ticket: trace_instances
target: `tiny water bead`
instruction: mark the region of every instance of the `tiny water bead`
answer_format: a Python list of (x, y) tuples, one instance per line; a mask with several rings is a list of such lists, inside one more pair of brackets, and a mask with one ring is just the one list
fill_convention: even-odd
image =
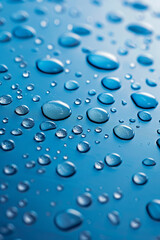
[(77, 202), (80, 207), (88, 207), (92, 204), (92, 200), (91, 195), (90, 193), (85, 193), (83, 194), (78, 196), (77, 198)]
[(156, 107), (158, 104), (158, 102), (155, 97), (151, 94), (143, 92), (139, 92), (131, 94), (131, 98), (132, 100), (135, 104), (137, 106), (141, 108), (146, 109), (156, 108)]
[(105, 157), (105, 163), (110, 167), (115, 167), (119, 166), (122, 162), (122, 160), (120, 156), (121, 155), (119, 155), (116, 153), (110, 153), (112, 154), (107, 154)]
[(147, 36), (152, 34), (153, 32), (152, 26), (150, 24), (146, 23), (131, 23), (133, 24), (129, 24), (127, 27), (128, 30), (133, 33), (137, 35)]
[(49, 165), (51, 162), (51, 158), (48, 154), (44, 154), (44, 155), (39, 156), (37, 161), (40, 165), (44, 166), (42, 165)]
[(109, 93), (104, 92), (104, 93), (99, 94), (97, 97), (98, 100), (102, 103), (108, 105), (113, 104), (115, 101), (113, 95)]
[(146, 174), (141, 172), (137, 172), (139, 173), (134, 174), (132, 178), (133, 182), (137, 185), (143, 185), (147, 183), (148, 182), (148, 178)]
[(156, 221), (160, 221), (160, 199), (153, 199), (153, 200), (149, 202), (146, 206), (146, 208), (147, 212), (150, 217), (151, 218)]
[(57, 227), (61, 230), (66, 231), (71, 230), (77, 227), (82, 224), (83, 220), (82, 214), (78, 211), (74, 209), (67, 209), (63, 211), (58, 213), (55, 217), (54, 221)]
[(140, 120), (147, 122), (152, 120), (152, 117), (150, 113), (146, 111), (139, 111), (137, 115)]
[(35, 124), (33, 119), (31, 118), (25, 118), (22, 122), (21, 124), (24, 128), (29, 129), (34, 127), (34, 123)]
[(22, 116), (27, 114), (28, 112), (29, 114), (29, 109), (26, 105), (22, 105), (17, 107), (16, 106), (15, 112), (17, 115), (21, 115)]
[(86, 141), (82, 141), (78, 143), (77, 146), (77, 150), (81, 153), (85, 153), (89, 151), (90, 150), (90, 146), (88, 142)]
[(74, 164), (71, 162), (67, 161), (65, 162), (57, 165), (57, 166), (56, 170), (59, 176), (64, 177), (69, 177), (73, 176), (76, 172), (76, 168)]
[(65, 138), (67, 136), (67, 132), (66, 129), (61, 128), (63, 129), (58, 129), (55, 134), (55, 136), (59, 138), (60, 139)]
[(32, 211), (24, 213), (23, 218), (23, 222), (27, 225), (31, 225), (35, 223), (37, 219), (37, 215), (36, 212)]
[(105, 110), (101, 108), (91, 108), (89, 109), (88, 109), (86, 113), (89, 120), (95, 123), (104, 123), (108, 121), (109, 119), (109, 113)]
[(86, 58), (89, 64), (95, 67), (96, 68), (104, 70), (114, 70), (118, 68), (119, 67), (119, 63), (117, 59), (113, 54), (106, 52), (98, 51), (94, 51), (96, 52), (92, 52), (88, 54)]
[(104, 77), (101, 81), (102, 85), (106, 88), (110, 90), (117, 90), (121, 88), (121, 83), (119, 79), (120, 78), (112, 77)]
[(151, 55), (147, 54), (146, 55), (142, 55), (138, 56), (137, 61), (139, 63), (144, 66), (149, 66), (153, 64), (153, 59)]
[(67, 81), (64, 85), (65, 89), (67, 90), (74, 91), (72, 90), (76, 90), (80, 87), (79, 86), (78, 82), (73, 80), (71, 80)]
[(63, 63), (59, 60), (55, 58), (44, 58), (36, 61), (36, 66), (38, 70), (44, 73), (51, 74), (56, 74), (60, 73), (64, 71), (64, 67)]
[(6, 151), (10, 151), (14, 149), (15, 148), (15, 144), (14, 141), (9, 139), (10, 140), (5, 140), (1, 142), (1, 146), (2, 150)]
[(119, 225), (120, 223), (119, 213), (117, 211), (113, 211), (109, 213), (108, 214), (108, 218), (111, 223), (111, 224), (115, 225)]
[(0, 105), (7, 105), (11, 103), (12, 103), (13, 99), (12, 98), (9, 94), (5, 95), (4, 95), (0, 97)]
[(57, 100), (53, 101), (50, 101), (44, 104), (43, 104), (42, 108), (42, 112), (44, 116), (52, 120), (58, 121), (59, 120), (63, 120), (67, 118), (71, 115), (71, 110), (70, 106), (67, 103)]
[(23, 39), (29, 39), (35, 36), (36, 32), (34, 28), (30, 26), (25, 25), (23, 26), (18, 26), (13, 29), (13, 34), (16, 38)]
[(115, 135), (116, 136), (121, 139), (124, 140), (129, 140), (133, 139), (134, 135), (135, 135), (133, 129), (130, 127), (126, 125), (118, 125), (114, 127), (113, 130), (113, 131)]
[(64, 47), (68, 47), (69, 48), (78, 46), (81, 42), (79, 35), (78, 35), (74, 33), (68, 32), (69, 33), (64, 33), (63, 35), (59, 37), (58, 42), (60, 45), (60, 46)]
[(90, 34), (91, 34), (92, 30), (91, 26), (86, 24), (83, 24), (79, 25), (73, 25), (72, 29), (72, 33), (73, 32), (81, 36), (86, 36)]
[(40, 128), (42, 131), (46, 131), (56, 129), (56, 124), (54, 122), (50, 121), (45, 121), (40, 124)]
[(151, 158), (145, 158), (142, 162), (143, 165), (148, 166), (155, 166), (156, 164), (155, 160)]
[(17, 166), (13, 164), (9, 165), (6, 165), (3, 170), (3, 172), (5, 175), (9, 175), (9, 176), (13, 175), (17, 173)]

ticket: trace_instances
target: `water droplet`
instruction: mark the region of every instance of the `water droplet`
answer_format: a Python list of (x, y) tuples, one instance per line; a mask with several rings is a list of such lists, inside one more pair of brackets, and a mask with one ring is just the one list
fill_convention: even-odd
[(34, 28), (33, 27), (24, 25), (25, 26), (18, 26), (13, 29), (13, 34), (16, 38), (23, 39), (28, 39), (34, 37), (36, 33)]
[(37, 160), (40, 165), (49, 165), (51, 162), (51, 157), (49, 155), (45, 154), (38, 157), (38, 160)]
[(58, 164), (56, 170), (58, 174), (62, 177), (69, 177), (73, 176), (76, 172), (76, 168), (74, 164), (71, 162), (67, 161), (65, 162), (64, 162), (60, 164)]
[(95, 123), (104, 123), (108, 121), (109, 119), (109, 113), (105, 110), (101, 108), (91, 108), (89, 109), (88, 109), (86, 113), (89, 120)]
[(102, 170), (104, 167), (104, 163), (101, 161), (97, 161), (96, 163), (95, 161), (94, 168), (97, 170)]
[(143, 55), (138, 56), (137, 60), (138, 62), (139, 63), (144, 66), (149, 66), (153, 64), (153, 59), (151, 55), (147, 54)]
[(1, 33), (0, 31), (0, 43), (2, 43), (9, 42), (12, 38), (12, 34), (11, 33), (6, 31), (2, 31)]
[(77, 146), (77, 150), (82, 153), (85, 153), (89, 151), (90, 150), (90, 146), (88, 142), (84, 141), (80, 142), (79, 142)]
[(18, 213), (18, 209), (15, 207), (11, 207), (7, 209), (6, 214), (7, 218), (12, 219), (16, 217)]
[(31, 225), (35, 223), (37, 219), (37, 214), (33, 211), (28, 212), (24, 213), (23, 218), (24, 223), (27, 225)]
[(97, 97), (98, 100), (102, 103), (108, 105), (113, 104), (115, 101), (113, 95), (109, 93), (104, 92), (104, 93), (99, 94)]
[(42, 106), (42, 112), (44, 115), (46, 117), (52, 120), (62, 120), (68, 118), (71, 114), (71, 109), (69, 105), (61, 101), (50, 101), (46, 103)]
[(50, 121), (45, 121), (40, 124), (40, 128), (42, 131), (46, 131), (55, 129), (56, 128), (56, 124), (54, 122)]
[(135, 93), (131, 94), (131, 98), (136, 105), (137, 106), (141, 108), (148, 109), (155, 108), (158, 104), (158, 103), (155, 97), (152, 95), (148, 93), (142, 92), (137, 92), (139, 93)]
[(67, 231), (75, 228), (82, 224), (83, 220), (82, 214), (78, 211), (74, 209), (67, 209), (61, 212), (56, 215), (54, 221), (55, 219), (55, 223), (58, 228), (64, 231)]
[(135, 220), (131, 220), (130, 225), (131, 228), (134, 229), (139, 229), (141, 225), (141, 223), (139, 219), (137, 218), (133, 219)]
[(155, 166), (156, 164), (155, 160), (151, 158), (145, 158), (142, 162), (143, 165), (148, 166)]
[(98, 196), (98, 201), (102, 204), (104, 204), (108, 202), (109, 200), (108, 194), (106, 193), (104, 193)]
[(132, 178), (133, 182), (137, 185), (143, 185), (147, 183), (148, 179), (148, 178), (145, 173), (140, 172), (135, 174), (134, 174)]
[(11, 15), (11, 19), (16, 22), (23, 22), (27, 20), (29, 16), (27, 12), (22, 10), (20, 10), (15, 12)]
[(91, 234), (89, 231), (84, 231), (80, 233), (79, 240), (91, 240), (92, 239)]
[(82, 24), (80, 25), (74, 25), (72, 28), (72, 32), (73, 32), (81, 36), (85, 36), (90, 34), (92, 30), (91, 28), (92, 27), (86, 24)]
[(9, 175), (13, 175), (17, 173), (17, 166), (13, 164), (9, 165), (6, 165), (3, 170), (4, 174)]
[(1, 146), (1, 148), (5, 151), (10, 151), (14, 149), (15, 148), (15, 144), (14, 141), (9, 139), (10, 140), (6, 140), (2, 141)]
[(151, 201), (146, 205), (146, 209), (148, 214), (152, 219), (156, 221), (160, 221), (160, 201), (159, 199), (155, 199)]
[(157, 83), (155, 82), (156, 81), (148, 78), (146, 80), (146, 84), (151, 87), (156, 87), (157, 85)]
[(150, 113), (146, 111), (139, 111), (137, 115), (140, 120), (145, 121), (151, 121), (152, 117)]
[(15, 112), (17, 115), (21, 115), (22, 116), (27, 114), (28, 112), (29, 114), (29, 109), (26, 105), (22, 105), (17, 107), (16, 106)]
[(8, 67), (6, 65), (2, 64), (0, 64), (0, 73), (4, 73), (8, 71)]
[(12, 101), (12, 97), (9, 95), (4, 95), (0, 97), (0, 105), (7, 105), (11, 103)]
[(28, 182), (26, 181), (18, 183), (17, 187), (18, 191), (23, 192), (24, 192), (28, 191), (30, 186)]
[(118, 68), (119, 66), (118, 60), (117, 59), (113, 54), (106, 52), (98, 51), (96, 51), (88, 54), (86, 60), (87, 58), (88, 63), (95, 67), (99, 69), (106, 70), (114, 70)]
[(64, 138), (67, 136), (67, 132), (66, 129), (62, 128), (63, 129), (58, 129), (55, 134), (55, 137), (56, 135), (59, 139)]
[(44, 73), (51, 74), (56, 74), (60, 73), (64, 71), (64, 67), (63, 63), (59, 60), (54, 58), (50, 58), (50, 59), (45, 58), (43, 59), (37, 60), (36, 62), (36, 66), (38, 70)]
[(78, 35), (74, 33), (68, 32), (69, 33), (64, 33), (63, 35), (59, 37), (58, 42), (62, 47), (75, 47), (79, 45), (81, 41), (80, 42), (80, 38), (79, 35)]
[(146, 23), (132, 23), (134, 24), (129, 24), (127, 27), (127, 29), (133, 33), (137, 34), (138, 35), (147, 36), (152, 34), (153, 32), (152, 26), (150, 24)]
[(118, 12), (109, 12), (107, 15), (107, 20), (112, 23), (118, 23), (122, 22), (123, 18), (122, 14), (121, 13), (117, 11)]
[(77, 202), (79, 206), (83, 207), (87, 207), (91, 205), (92, 204), (92, 200), (91, 195), (92, 194), (86, 193), (83, 194), (78, 196), (77, 198)]
[(115, 167), (119, 166), (122, 162), (122, 160), (120, 156), (121, 155), (119, 155), (116, 153), (110, 153), (112, 154), (107, 154), (105, 157), (105, 161), (108, 166), (111, 167)]
[(73, 80), (71, 80), (67, 81), (64, 85), (65, 89), (70, 90), (75, 90), (79, 88), (79, 86), (78, 82)]
[(72, 132), (77, 135), (82, 133), (83, 131), (83, 129), (81, 125), (77, 125), (73, 127)]
[(34, 120), (31, 118), (25, 118), (22, 122), (21, 124), (24, 128), (29, 129), (34, 127)]
[(45, 139), (45, 134), (43, 132), (39, 132), (35, 134), (34, 138), (36, 142), (43, 142)]
[(120, 223), (119, 214), (117, 211), (113, 211), (109, 213), (108, 214), (108, 218), (110, 222), (114, 225), (118, 225)]
[(106, 88), (110, 90), (116, 90), (120, 88), (121, 86), (120, 80), (118, 78), (114, 77), (104, 77), (101, 81), (102, 85)]
[(113, 130), (114, 134), (119, 138), (123, 140), (131, 140), (134, 136), (134, 132), (132, 128), (126, 125), (118, 125), (114, 127)]

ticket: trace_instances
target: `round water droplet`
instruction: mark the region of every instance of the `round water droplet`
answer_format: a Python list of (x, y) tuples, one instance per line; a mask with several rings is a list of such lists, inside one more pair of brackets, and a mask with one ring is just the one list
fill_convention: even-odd
[(86, 113), (89, 120), (95, 123), (104, 123), (108, 121), (109, 119), (109, 113), (105, 110), (101, 108), (91, 108), (89, 109), (88, 109)]
[(56, 128), (56, 124), (54, 122), (50, 121), (45, 121), (40, 124), (40, 128), (42, 131), (46, 131), (55, 129)]
[(21, 124), (24, 128), (29, 129), (34, 127), (34, 120), (31, 118), (25, 118), (22, 122)]
[(77, 135), (82, 133), (83, 131), (83, 129), (81, 125), (77, 125), (73, 127), (72, 132)]
[(58, 42), (62, 47), (75, 47), (79, 45), (81, 41), (80, 42), (80, 38), (79, 35), (78, 35), (74, 33), (68, 32), (70, 33), (66, 33), (59, 37)]
[(22, 130), (19, 128), (15, 129), (14, 128), (11, 132), (11, 134), (15, 136), (19, 136), (23, 134)]
[(148, 214), (152, 219), (156, 221), (160, 221), (160, 199), (155, 199), (151, 201), (146, 205), (146, 209)]
[(64, 67), (63, 63), (59, 60), (54, 58), (50, 58), (50, 59), (45, 58), (43, 59), (37, 60), (36, 62), (36, 66), (38, 70), (44, 73), (51, 74), (56, 74), (60, 73), (64, 71)]
[(71, 114), (71, 109), (69, 105), (61, 101), (50, 101), (46, 103), (42, 106), (42, 112), (44, 115), (46, 117), (52, 120), (57, 120), (55, 121), (62, 120), (68, 118)]
[(18, 209), (15, 207), (11, 207), (7, 209), (6, 214), (7, 218), (12, 219), (16, 217), (18, 213)]
[(23, 218), (24, 223), (27, 225), (31, 225), (35, 223), (37, 219), (37, 214), (33, 211), (28, 212), (24, 213)]
[(63, 129), (58, 129), (55, 134), (55, 137), (56, 135), (59, 139), (64, 138), (67, 136), (67, 132), (66, 129), (62, 128)]
[(102, 85), (106, 88), (110, 90), (116, 90), (120, 88), (121, 86), (120, 80), (118, 78), (114, 77), (104, 77), (101, 81)]
[(45, 134), (43, 132), (39, 132), (35, 134), (34, 138), (36, 142), (43, 142), (45, 139)]
[(102, 170), (104, 167), (104, 163), (101, 161), (97, 161), (96, 163), (95, 161), (94, 168), (97, 170)]
[(102, 204), (104, 204), (108, 202), (109, 200), (108, 194), (106, 193), (104, 193), (98, 196), (98, 201)]
[(34, 28), (33, 27), (24, 25), (25, 26), (18, 26), (13, 29), (13, 34), (16, 38), (23, 39), (28, 39), (34, 37), (36, 33)]
[(133, 220), (131, 220), (130, 225), (131, 228), (134, 229), (139, 229), (141, 225), (141, 223), (139, 219), (137, 218)]
[(132, 128), (126, 125), (118, 125), (114, 127), (113, 130), (114, 134), (119, 138), (123, 140), (131, 140), (134, 136), (134, 132)]
[(12, 97), (9, 95), (4, 95), (0, 97), (0, 105), (7, 105), (11, 103), (12, 101)]
[(79, 88), (79, 86), (78, 82), (73, 80), (71, 80), (67, 81), (64, 85), (65, 89), (70, 90), (70, 91), (75, 90)]
[(118, 225), (120, 223), (119, 214), (117, 211), (113, 211), (113, 212), (108, 213), (108, 218), (110, 222), (114, 225)]
[(147, 183), (148, 179), (148, 178), (145, 173), (140, 172), (138, 173), (134, 175), (133, 175), (132, 179), (135, 184), (138, 185), (143, 185)]
[(88, 142), (84, 141), (80, 142), (79, 142), (77, 146), (77, 150), (82, 153), (85, 153), (89, 151), (90, 150), (90, 146)]
[(132, 23), (134, 24), (129, 24), (127, 27), (128, 30), (135, 34), (145, 36), (151, 35), (153, 32), (152, 26), (150, 24), (146, 23)]
[(60, 164), (58, 164), (56, 170), (59, 176), (60, 175), (62, 177), (69, 177), (73, 176), (76, 172), (76, 168), (74, 164), (71, 162), (68, 161), (64, 162)]
[(3, 170), (4, 174), (9, 175), (13, 175), (17, 173), (17, 166), (13, 164), (9, 165), (6, 165)]
[(87, 58), (88, 63), (95, 67), (99, 69), (106, 70), (114, 70), (118, 68), (119, 67), (119, 63), (117, 59), (113, 54), (106, 52), (98, 51), (96, 51), (88, 54), (86, 60)]
[(17, 187), (18, 191), (23, 192), (24, 192), (28, 191), (30, 186), (28, 182), (26, 181), (18, 183)]
[(142, 92), (137, 92), (139, 93), (135, 93), (131, 94), (131, 98), (136, 105), (137, 106), (141, 108), (148, 109), (155, 108), (158, 104), (158, 103), (155, 97), (152, 95), (148, 93)]
[(42, 154), (39, 158), (38, 156), (38, 160), (37, 160), (40, 165), (49, 165), (51, 162), (51, 157), (49, 155), (45, 154), (43, 156)]
[(140, 120), (148, 122), (149, 121), (151, 121), (152, 117), (150, 113), (146, 111), (139, 111), (137, 115)]
[(112, 154), (107, 154), (105, 157), (105, 161), (108, 166), (111, 167), (115, 167), (119, 166), (122, 162), (122, 160), (120, 156), (121, 155), (119, 155), (116, 153), (110, 153)]
[(91, 205), (92, 204), (92, 200), (91, 195), (92, 194), (86, 193), (83, 194), (78, 196), (77, 198), (77, 202), (79, 206), (83, 207), (87, 207)]
[(15, 144), (14, 141), (9, 139), (10, 140), (6, 140), (2, 141), (1, 146), (1, 148), (5, 151), (10, 151), (14, 149), (15, 148)]
[(22, 116), (27, 114), (28, 112), (29, 114), (29, 109), (26, 105), (22, 105), (17, 107), (16, 106), (15, 112), (17, 115), (21, 115)]
[(83, 221), (82, 214), (76, 210), (72, 209), (67, 209), (61, 212), (56, 215), (54, 220), (57, 227), (62, 230), (65, 231), (67, 231), (75, 228), (82, 224)]
[(147, 54), (143, 55), (138, 56), (137, 60), (138, 62), (139, 63), (144, 66), (149, 66), (153, 64), (153, 59), (151, 55)]
[(142, 162), (143, 165), (148, 166), (155, 166), (156, 164), (155, 160), (151, 158), (145, 158)]
[(102, 103), (108, 105), (113, 104), (115, 101), (113, 95), (109, 93), (104, 92), (104, 93), (99, 94), (97, 97), (98, 100)]
[(86, 24), (82, 24), (80, 25), (74, 25), (72, 28), (72, 32), (73, 32), (81, 36), (85, 36), (90, 34), (92, 30), (91, 28), (92, 27)]

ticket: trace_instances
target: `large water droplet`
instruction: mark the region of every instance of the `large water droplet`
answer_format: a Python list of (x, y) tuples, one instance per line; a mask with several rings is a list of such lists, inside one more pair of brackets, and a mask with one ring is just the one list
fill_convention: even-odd
[(132, 128), (126, 125), (118, 125), (114, 127), (113, 130), (114, 134), (119, 138), (123, 140), (131, 140), (134, 136), (134, 132)]
[(63, 63), (59, 60), (54, 58), (50, 58), (50, 59), (45, 58), (43, 59), (37, 60), (36, 62), (36, 66), (38, 69), (40, 71), (44, 73), (51, 74), (56, 74), (60, 73), (64, 71), (64, 67)]
[(16, 38), (23, 39), (28, 39), (34, 37), (36, 33), (34, 28), (30, 26), (26, 26), (27, 25), (23, 26), (18, 26), (13, 29), (13, 34)]
[(110, 167), (116, 167), (120, 165), (122, 163), (122, 159), (121, 159), (120, 155), (119, 155), (116, 153), (113, 153), (109, 154), (105, 156), (105, 160), (106, 164)]
[(155, 97), (152, 95), (148, 93), (142, 92), (137, 92), (139, 93), (135, 93), (131, 94), (131, 98), (136, 105), (137, 106), (144, 109), (148, 109), (155, 108), (158, 104), (158, 103)]
[(146, 111), (139, 111), (137, 115), (140, 120), (145, 121), (151, 121), (152, 117), (150, 113)]
[(14, 141), (9, 139), (10, 140), (6, 140), (2, 141), (1, 146), (1, 148), (5, 151), (10, 151), (14, 149), (15, 148), (15, 144)]
[(113, 104), (115, 102), (114, 98), (112, 94), (108, 93), (104, 92), (106, 93), (102, 93), (97, 96), (97, 99), (102, 103), (108, 105)]
[(105, 110), (101, 108), (91, 108), (89, 109), (88, 109), (86, 113), (89, 120), (95, 123), (104, 123), (108, 121), (109, 119), (109, 113)]
[(71, 114), (71, 109), (68, 104), (65, 103), (61, 101), (56, 100), (58, 101), (50, 101), (46, 103), (42, 106), (42, 112), (44, 115), (46, 117), (52, 120), (62, 120), (68, 118)]
[(28, 112), (29, 114), (29, 109), (26, 105), (22, 105), (17, 107), (16, 106), (15, 112), (17, 115), (21, 115), (22, 116), (27, 114)]
[(13, 164), (9, 165), (6, 165), (3, 170), (4, 174), (9, 175), (13, 175), (17, 173), (17, 166)]
[(110, 90), (116, 90), (120, 88), (121, 86), (120, 80), (118, 78), (114, 77), (104, 77), (101, 81), (102, 85), (106, 88)]
[(129, 24), (127, 27), (128, 30), (138, 35), (140, 35), (147, 36), (152, 34), (153, 32), (152, 26), (147, 23), (132, 23), (134, 24)]
[(143, 165), (148, 166), (155, 166), (156, 164), (155, 160), (151, 158), (145, 158), (142, 162)]
[(59, 37), (58, 41), (61, 46), (64, 47), (75, 47), (79, 45), (81, 41), (80, 42), (80, 38), (79, 35), (78, 35), (74, 33), (68, 32), (70, 33), (66, 33)]
[(94, 51), (96, 52), (93, 52), (87, 55), (87, 58), (86, 58), (89, 63), (90, 64), (95, 67), (99, 69), (106, 70), (114, 70), (118, 68), (119, 67), (119, 63), (117, 59), (113, 54), (106, 52), (98, 51)]
[(155, 199), (151, 201), (146, 205), (146, 209), (148, 214), (152, 219), (156, 221), (160, 221), (160, 199)]
[(72, 209), (69, 209), (65, 210), (59, 213), (55, 216), (55, 223), (58, 228), (64, 231), (67, 231), (75, 228), (82, 224), (83, 221), (82, 214), (76, 210)]
[(12, 97), (9, 95), (4, 95), (0, 97), (0, 105), (7, 105), (11, 103), (12, 101)]

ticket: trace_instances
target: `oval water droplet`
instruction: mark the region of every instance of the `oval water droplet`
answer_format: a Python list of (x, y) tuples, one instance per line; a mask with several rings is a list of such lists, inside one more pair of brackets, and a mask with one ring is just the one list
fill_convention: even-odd
[(6, 151), (10, 151), (14, 149), (15, 148), (15, 144), (14, 141), (9, 139), (10, 140), (6, 140), (2, 141), (1, 146), (2, 150)]
[(32, 211), (24, 213), (23, 218), (23, 220), (26, 225), (31, 225), (35, 223), (37, 219), (37, 215), (36, 212)]
[(44, 155), (39, 156), (37, 161), (39, 161), (37, 162), (41, 165), (49, 165), (51, 162), (51, 158), (48, 154), (44, 154)]
[(25, 118), (22, 122), (21, 124), (24, 128), (29, 129), (34, 127), (34, 120), (31, 118)]
[(17, 115), (21, 115), (22, 116), (27, 114), (28, 112), (29, 114), (29, 109), (26, 105), (22, 105), (17, 107), (16, 106), (15, 112)]
[(97, 99), (102, 103), (108, 105), (113, 104), (115, 102), (114, 98), (112, 94), (108, 93), (104, 92), (106, 93), (102, 93), (97, 96)]
[(122, 22), (123, 18), (122, 13), (121, 13), (117, 11), (118, 12), (109, 12), (107, 15), (107, 20), (112, 23), (118, 23)]
[(143, 165), (148, 166), (155, 166), (156, 164), (155, 160), (151, 158), (145, 158), (142, 162)]
[(4, 174), (9, 175), (13, 175), (17, 173), (17, 166), (13, 164), (9, 165), (6, 165), (3, 170)]
[(65, 89), (66, 89), (71, 91), (76, 90), (80, 87), (79, 86), (78, 82), (73, 80), (71, 80), (67, 81), (64, 85)]
[(42, 131), (46, 131), (56, 129), (56, 124), (54, 122), (50, 121), (45, 121), (40, 124), (40, 128)]
[(143, 55), (145, 54), (138, 56), (137, 61), (139, 63), (144, 66), (149, 66), (153, 64), (153, 59), (151, 55), (147, 54)]
[(25, 26), (18, 26), (13, 29), (13, 34), (16, 38), (23, 39), (28, 39), (34, 37), (36, 33), (35, 29), (33, 27), (24, 25)]
[(7, 105), (11, 103), (12, 101), (12, 97), (11, 96), (7, 94), (8, 95), (4, 95), (0, 97), (0, 105)]
[(155, 199), (151, 201), (146, 205), (146, 209), (148, 214), (152, 219), (156, 221), (160, 221), (160, 199)]
[(29, 16), (27, 12), (22, 10), (19, 10), (15, 12), (11, 15), (11, 19), (16, 22), (23, 22), (27, 20)]
[(54, 220), (57, 227), (62, 230), (65, 231), (67, 231), (75, 228), (82, 224), (83, 220), (82, 214), (78, 211), (74, 209), (67, 209), (61, 212), (56, 215)]
[(96, 52), (92, 52), (87, 55), (87, 58), (86, 58), (89, 64), (99, 69), (106, 70), (114, 70), (118, 68), (119, 67), (119, 63), (117, 59), (113, 54), (106, 52), (98, 51), (94, 51)]
[(146, 111), (139, 111), (137, 115), (140, 120), (145, 121), (147, 122), (152, 120), (152, 117), (150, 113)]
[(88, 207), (92, 204), (92, 200), (91, 195), (90, 193), (86, 193), (79, 195), (77, 198), (77, 202), (80, 207)]
[(146, 84), (151, 87), (156, 87), (157, 86), (157, 82), (156, 84), (155, 80), (147, 78), (146, 80)]
[(135, 34), (145, 36), (151, 35), (153, 32), (152, 26), (150, 24), (146, 23), (132, 23), (134, 24), (129, 24), (127, 27), (128, 30)]
[(119, 78), (113, 77), (104, 77), (101, 81), (102, 85), (106, 88), (110, 90), (118, 90), (121, 86), (121, 84)]
[(90, 146), (88, 142), (84, 141), (80, 142), (79, 142), (77, 146), (77, 150), (82, 153), (85, 153), (89, 151), (90, 150)]
[(74, 33), (68, 32), (70, 33), (65, 33), (61, 36), (59, 37), (58, 42), (60, 45), (60, 46), (65, 47), (70, 47), (68, 48), (72, 47), (75, 47), (79, 45), (81, 41), (80, 42), (80, 38), (79, 35), (78, 35)]
[(155, 108), (158, 104), (158, 102), (154, 96), (148, 93), (142, 92), (137, 92), (139, 93), (135, 93), (131, 94), (131, 98), (136, 105), (137, 106), (144, 109), (148, 109)]
[(109, 213), (108, 214), (108, 218), (110, 222), (114, 225), (118, 225), (120, 223), (119, 214), (117, 211), (113, 211)]
[(69, 177), (73, 176), (76, 172), (76, 168), (74, 164), (71, 162), (68, 161), (64, 162), (60, 164), (58, 164), (56, 170), (59, 176), (60, 175), (62, 177)]
[(86, 24), (82, 24), (80, 25), (74, 25), (72, 29), (72, 33), (73, 32), (81, 36), (85, 36), (90, 34), (92, 30), (90, 26)]
[(51, 74), (56, 74), (60, 73), (64, 71), (64, 67), (63, 63), (59, 60), (54, 58), (50, 58), (50, 59), (45, 58), (43, 59), (37, 60), (36, 62), (36, 66), (38, 70), (44, 73)]
[(86, 113), (89, 120), (95, 123), (104, 123), (108, 121), (109, 119), (109, 113), (105, 110), (101, 108), (91, 108), (89, 109), (88, 109)]
[(112, 154), (107, 154), (105, 157), (105, 161), (108, 166), (111, 167), (115, 167), (119, 166), (122, 162), (122, 160), (120, 156), (121, 155), (119, 155), (116, 153), (110, 153)]
[(0, 31), (0, 43), (2, 43), (9, 42), (12, 38), (12, 34), (11, 33), (6, 31), (2, 31), (1, 33)]
[(148, 179), (148, 178), (145, 173), (139, 172), (135, 174), (134, 174), (132, 178), (133, 182), (137, 185), (143, 185), (147, 183)]
[(59, 138), (60, 139), (65, 138), (67, 136), (67, 132), (66, 129), (62, 128), (63, 129), (58, 129), (55, 134), (55, 136)]
[(132, 128), (126, 125), (118, 125), (114, 127), (113, 130), (114, 134), (119, 138), (123, 140), (131, 140), (134, 136), (134, 132)]
[(61, 101), (56, 100), (54, 101), (50, 101), (46, 103), (42, 106), (42, 112), (44, 115), (46, 117), (52, 120), (57, 120), (55, 121), (62, 120), (68, 118), (71, 114), (71, 109), (69, 105)]

